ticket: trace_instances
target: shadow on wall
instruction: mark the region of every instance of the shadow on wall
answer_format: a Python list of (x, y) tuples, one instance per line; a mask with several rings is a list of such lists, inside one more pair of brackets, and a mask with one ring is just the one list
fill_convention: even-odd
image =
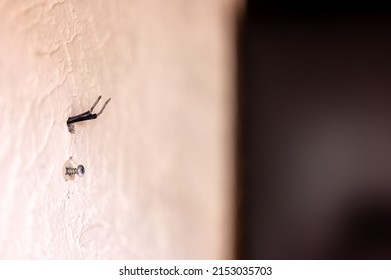
[(391, 120), (391, 51), (391, 21), (385, 12), (339, 10), (315, 8), (311, 10), (295, 5), (294, 9), (286, 5), (268, 4), (264, 1), (248, 1), (246, 19), (240, 29), (239, 52), (239, 131), (238, 147), (239, 193), (240, 198), (238, 256), (245, 259), (391, 259)]

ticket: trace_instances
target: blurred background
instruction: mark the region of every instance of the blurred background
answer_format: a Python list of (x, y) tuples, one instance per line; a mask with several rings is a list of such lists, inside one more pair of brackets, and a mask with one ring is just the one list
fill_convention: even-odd
[(390, 13), (379, 6), (356, 5), (345, 7), (340, 3), (320, 3), (312, 4), (305, 1), (247, 1), (245, 19), (240, 28), (238, 48), (239, 66), (239, 136), (238, 147), (239, 193), (241, 200), (239, 211), (239, 257), (248, 259), (391, 259), (391, 94), (391, 26)]

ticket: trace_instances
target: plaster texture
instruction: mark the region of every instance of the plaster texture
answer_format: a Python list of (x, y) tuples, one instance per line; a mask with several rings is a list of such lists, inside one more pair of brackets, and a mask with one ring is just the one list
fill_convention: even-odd
[[(124, 1), (91, 0), (83, 1), (32, 0), (28, 1), (0, 0), (0, 247), (0, 259), (166, 259), (231, 258), (233, 254), (234, 198), (233, 186), (234, 138), (234, 32), (238, 3), (234, 1)], [(103, 96), (97, 110), (108, 97), (113, 98), (98, 119), (75, 125), (75, 134), (69, 134), (66, 124), (67, 117), (87, 111), (99, 95)], [(64, 162), (70, 158), (85, 167), (85, 175), (73, 181), (65, 181), (62, 173)]]

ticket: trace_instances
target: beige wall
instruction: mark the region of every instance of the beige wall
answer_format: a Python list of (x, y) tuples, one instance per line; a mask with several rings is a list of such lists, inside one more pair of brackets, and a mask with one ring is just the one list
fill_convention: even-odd
[[(234, 28), (238, 1), (230, 0), (121, 1), (91, 0), (86, 1), (0, 0), (0, 241), (0, 258), (52, 258), (56, 259), (135, 258), (233, 258), (233, 195), (234, 41)], [(69, 116), (87, 111), (100, 93), (103, 101), (112, 98), (104, 113), (97, 120), (76, 124), (74, 136), (67, 131), (66, 121)], [(63, 164), (71, 156), (86, 167), (86, 175), (73, 182), (65, 182), (62, 173)]]

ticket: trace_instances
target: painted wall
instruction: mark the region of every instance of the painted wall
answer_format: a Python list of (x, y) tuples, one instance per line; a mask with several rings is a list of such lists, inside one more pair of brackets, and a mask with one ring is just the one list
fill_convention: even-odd
[[(103, 1), (0, 0), (0, 259), (47, 259), (192, 258), (233, 258), (233, 197), (234, 39), (235, 20), (239, 5), (235, 0), (207, 1)], [(100, 93), (103, 101), (113, 98), (99, 119), (75, 125), (75, 135), (69, 133), (66, 124), (67, 117), (87, 111)], [(62, 173), (63, 164), (71, 155), (76, 163), (85, 165), (86, 175), (71, 182), (65, 182)]]

